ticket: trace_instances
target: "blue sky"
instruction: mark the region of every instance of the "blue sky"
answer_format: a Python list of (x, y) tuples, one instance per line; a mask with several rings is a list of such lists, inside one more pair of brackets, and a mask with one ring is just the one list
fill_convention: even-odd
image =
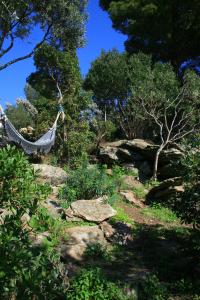
[[(88, 11), (89, 15), (89, 19), (87, 24), (86, 33), (86, 44), (84, 48), (78, 50), (77, 52), (79, 59), (80, 66), (82, 74), (85, 75), (90, 67), (91, 62), (99, 55), (102, 49), (107, 50), (114, 48), (116, 48), (120, 51), (124, 51), (124, 42), (127, 36), (124, 36), (112, 29), (112, 24), (106, 12), (102, 11), (98, 4), (99, 0), (89, 0)], [(18, 63), (0, 72), (0, 103), (4, 106), (6, 102), (13, 104), (15, 103), (16, 98), (24, 96), (24, 88), (27, 76), (34, 71), (33, 59), (28, 59)], [(18, 56), (25, 53), (31, 49), (33, 44), (39, 39), (40, 35), (40, 31), (35, 31), (34, 35), (28, 43), (26, 42), (18, 41), (13, 51), (4, 58), (4, 62), (8, 60), (14, 56)]]

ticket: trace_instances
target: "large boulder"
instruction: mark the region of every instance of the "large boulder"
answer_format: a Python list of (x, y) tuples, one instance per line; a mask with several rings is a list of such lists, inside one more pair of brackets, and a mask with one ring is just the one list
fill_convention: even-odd
[(101, 147), (100, 150), (99, 155), (101, 160), (105, 163), (111, 164), (117, 162), (119, 160), (117, 154), (117, 148), (112, 147), (108, 146), (104, 146), (106, 147)]
[(148, 203), (155, 202), (153, 201), (165, 204), (170, 204), (172, 200), (173, 202), (174, 197), (177, 197), (177, 194), (184, 192), (183, 181), (184, 180), (180, 177), (177, 177), (173, 178), (165, 180), (157, 186), (153, 187), (149, 192), (146, 197), (146, 202)]
[[(135, 139), (133, 140), (122, 140), (114, 142), (101, 144), (98, 157), (101, 162), (111, 165), (117, 163), (121, 165), (127, 164), (131, 164), (135, 168), (139, 170), (139, 179), (144, 180), (151, 177), (153, 173), (153, 165), (155, 157), (156, 152), (159, 146), (149, 141), (141, 139)], [(170, 178), (174, 176), (173, 167), (177, 161), (184, 157), (184, 153), (183, 150), (173, 145), (173, 147), (162, 151), (159, 160), (159, 170), (163, 169), (160, 175), (160, 179)], [(167, 174), (168, 175), (164, 176), (164, 167), (167, 165), (172, 165), (172, 168), (167, 168)]]
[(70, 207), (70, 212), (68, 208), (67, 213), (68, 217), (71, 213), (72, 218), (75, 217), (83, 219), (89, 221), (99, 223), (104, 221), (115, 215), (117, 213), (110, 205), (106, 203), (107, 197), (103, 197), (93, 200), (79, 200), (72, 203)]
[(62, 168), (49, 165), (45, 164), (33, 164), (33, 167), (36, 172), (38, 172), (38, 176), (41, 181), (50, 183), (51, 185), (56, 186), (64, 183), (67, 179), (67, 174)]
[(97, 244), (106, 245), (106, 241), (104, 237), (104, 235), (101, 229), (97, 226), (79, 226), (77, 227), (67, 228), (66, 227), (64, 235), (68, 238), (64, 238), (61, 242), (60, 248), (61, 254), (62, 259), (67, 260), (70, 258), (76, 260), (81, 260), (84, 258), (84, 254), (88, 246), (93, 244)]

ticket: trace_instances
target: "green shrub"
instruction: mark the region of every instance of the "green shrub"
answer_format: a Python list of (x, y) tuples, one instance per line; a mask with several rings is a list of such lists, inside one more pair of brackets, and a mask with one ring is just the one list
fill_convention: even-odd
[(64, 202), (65, 206), (69, 206), (71, 202), (80, 199), (91, 199), (105, 195), (111, 195), (115, 189), (115, 185), (111, 178), (105, 173), (105, 169), (96, 165), (90, 167), (84, 163), (75, 170), (71, 171), (64, 187), (61, 189), (59, 194), (61, 199), (66, 199), (68, 203)]
[(160, 282), (156, 275), (148, 275), (146, 279), (142, 282), (140, 287), (139, 290), (139, 299), (142, 300), (167, 300), (167, 291), (164, 285), (161, 283)]
[(88, 244), (84, 254), (86, 258), (91, 259), (91, 258), (95, 260), (98, 259), (102, 259), (106, 260), (109, 259), (109, 254), (106, 247), (99, 243), (92, 243)]
[(49, 185), (38, 185), (35, 180), (36, 176), (32, 167), (30, 167), (28, 160), (22, 152), (16, 150), (16, 148), (9, 146), (0, 150), (0, 198), (1, 208), (8, 209), (20, 216), (27, 212), (31, 215), (34, 214), (37, 207), (38, 201), (46, 198), (50, 190)]
[(36, 184), (36, 176), (33, 169), (29, 164), (27, 159), (24, 154), (13, 147), (8, 147), (0, 150), (0, 194), (1, 208), (5, 209), (8, 213), (3, 219), (2, 225), (0, 227), (0, 294), (2, 299), (62, 299), (65, 293), (65, 287), (63, 279), (64, 273), (64, 268), (60, 263), (58, 255), (55, 254), (55, 251), (48, 251), (33, 247), (29, 239), (29, 234), (30, 228), (25, 225), (22, 216), (27, 212), (32, 218), (35, 214), (37, 209), (37, 205), (39, 201), (47, 197), (49, 191), (49, 187), (45, 185)]
[(191, 146), (188, 146), (188, 151), (186, 156), (181, 162), (181, 169), (185, 184), (184, 185), (185, 191), (179, 196), (175, 198), (172, 204), (172, 208), (182, 220), (183, 222), (191, 224), (196, 228), (200, 228), (200, 216), (199, 212), (200, 206), (200, 171), (199, 173), (200, 167), (200, 155), (199, 148), (191, 148)]
[(93, 137), (93, 133), (91, 132), (87, 123), (83, 121), (81, 121), (77, 123), (76, 122), (73, 124), (73, 128), (70, 129), (67, 134), (67, 138), (66, 142), (64, 142), (63, 146), (60, 150), (63, 159), (67, 159), (68, 164), (72, 166), (79, 166), (83, 156), (87, 156), (88, 151), (89, 152), (92, 145)]
[(81, 300), (128, 300), (128, 297), (125, 296), (120, 288), (115, 284), (107, 280), (107, 279), (99, 268), (94, 268), (90, 269), (82, 269), (79, 274), (75, 277), (71, 283), (70, 288), (68, 291), (67, 298), (69, 300), (76, 300), (74, 299)]

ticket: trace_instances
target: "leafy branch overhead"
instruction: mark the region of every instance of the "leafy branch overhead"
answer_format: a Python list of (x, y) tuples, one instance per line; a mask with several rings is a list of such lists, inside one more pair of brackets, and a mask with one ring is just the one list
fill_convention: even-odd
[[(153, 0), (100, 0), (100, 6), (108, 12), (113, 23), (113, 27), (127, 36), (126, 49), (129, 53), (137, 53), (141, 51), (147, 54), (152, 54), (154, 59), (158, 61), (171, 62), (175, 68), (177, 70), (184, 61), (190, 59), (196, 59), (199, 57), (200, 23), (200, 1), (176, 0), (172, 1), (168, 0), (163, 1)], [(195, 63), (199, 64), (199, 60)]]
[(0, 2), (0, 59), (4, 57), (9, 52), (12, 50), (14, 54), (14, 47), (17, 39), (26, 40), (34, 35), (38, 36), (38, 30), (36, 33), (36, 26), (42, 33), (40, 38), (36, 43), (32, 45), (32, 49), (27, 53), (22, 54), (17, 57), (14, 56), (9, 60), (0, 64), (0, 71), (15, 63), (28, 58), (32, 56), (39, 47), (45, 42), (49, 43), (54, 47), (58, 49), (75, 49), (83, 45), (84, 39), (84, 26), (86, 19), (85, 7), (88, 1), (78, 1), (60, 0), (40, 1), (36, 0), (30, 1), (19, 0), (15, 1), (9, 0), (5, 0)]

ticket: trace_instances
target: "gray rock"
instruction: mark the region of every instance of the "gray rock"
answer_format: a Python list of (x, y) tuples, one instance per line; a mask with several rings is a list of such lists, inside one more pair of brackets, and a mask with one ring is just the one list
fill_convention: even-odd
[(134, 150), (140, 150), (138, 149), (143, 150), (149, 148), (147, 147), (151, 148), (151, 147), (156, 145), (152, 142), (141, 139), (135, 139), (131, 140), (127, 140), (123, 145), (127, 146)]
[(30, 232), (29, 236), (31, 241), (32, 241), (32, 245), (36, 247), (41, 247), (43, 244), (45, 239), (49, 237), (50, 235), (50, 234), (47, 230), (46, 232), (38, 233)]
[(54, 218), (57, 218), (62, 216), (63, 214), (64, 216), (64, 211), (63, 209), (57, 201), (51, 199), (47, 199), (43, 204), (42, 202), (42, 206), (46, 208), (51, 216)]
[(134, 192), (127, 190), (123, 190), (125, 191), (120, 191), (121, 196), (125, 199), (124, 200), (134, 205), (135, 206), (140, 207), (138, 208), (142, 208), (144, 207), (144, 203), (141, 200), (137, 199), (134, 193)]
[(67, 181), (67, 174), (62, 168), (49, 165), (45, 164), (33, 164), (33, 167), (36, 172), (38, 172), (38, 176), (41, 181), (50, 183), (51, 184), (55, 186), (62, 184)]
[(84, 257), (85, 250), (87, 249), (88, 245), (99, 243), (102, 245), (106, 245), (106, 241), (103, 233), (98, 226), (77, 226), (79, 227), (66, 228), (65, 231), (66, 239), (61, 242), (60, 248), (61, 256), (64, 260), (68, 260), (70, 258), (74, 259), (79, 261), (83, 259)]
[(184, 192), (183, 181), (184, 180), (180, 177), (175, 177), (177, 178), (173, 178), (165, 180), (160, 184), (159, 185), (154, 187), (151, 189), (146, 197), (146, 202), (148, 203), (152, 203), (150, 202), (155, 201), (161, 203), (170, 204), (174, 197), (177, 197), (177, 194)]
[[(139, 179), (144, 180), (149, 179), (153, 172), (153, 163), (155, 159), (155, 155), (157, 150), (159, 146), (149, 141), (141, 139), (134, 139), (132, 140), (122, 140), (110, 143), (101, 144), (99, 152), (99, 160), (104, 163), (111, 164), (117, 163), (123, 165), (129, 163), (131, 163), (135, 168), (139, 169)], [(180, 147), (173, 145), (173, 147), (165, 150), (161, 152), (159, 159), (159, 166), (158, 171), (162, 170), (160, 173), (160, 178), (165, 179), (173, 176), (168, 167), (167, 171), (164, 167), (171, 164), (173, 169), (175, 165), (174, 163), (184, 157), (184, 151)], [(166, 171), (166, 177), (164, 173), (164, 172)]]
[(104, 202), (107, 200), (107, 197), (101, 197), (101, 198), (93, 200), (80, 200), (76, 201), (71, 204), (71, 209), (74, 217), (76, 217), (81, 218), (85, 220), (99, 223), (104, 221), (118, 213), (108, 204)]
[(131, 176), (125, 175), (123, 178), (123, 182), (126, 187), (126, 189), (128, 189), (139, 188), (137, 187), (142, 188), (143, 186), (144, 185), (133, 176)]
[(101, 160), (103, 160), (103, 162), (108, 163), (113, 163), (118, 161), (118, 157), (116, 153), (117, 153), (117, 148), (112, 147), (108, 146), (107, 146), (103, 148), (100, 148), (99, 153), (99, 157), (100, 155)]
[(181, 159), (184, 158), (184, 153), (181, 151), (175, 148), (169, 148), (171, 149), (163, 150), (160, 155), (160, 160), (161, 165), (163, 163), (168, 163), (172, 161), (176, 161)]

